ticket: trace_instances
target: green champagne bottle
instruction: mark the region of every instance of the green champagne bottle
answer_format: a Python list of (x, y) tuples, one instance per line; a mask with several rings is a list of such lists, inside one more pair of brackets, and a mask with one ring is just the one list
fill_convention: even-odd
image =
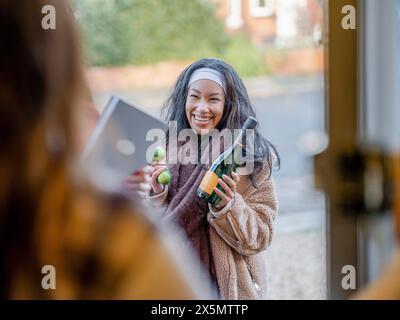
[(254, 129), (258, 123), (256, 119), (252, 117), (249, 117), (242, 127), (240, 133), (232, 145), (228, 148), (214, 161), (205, 175), (197, 191), (197, 195), (215, 207), (222, 200), (214, 190), (216, 187), (224, 192), (224, 190), (218, 182), (224, 174), (230, 177), (232, 172), (238, 167), (238, 155), (241, 155), (244, 147), (244, 137), (246, 129)]

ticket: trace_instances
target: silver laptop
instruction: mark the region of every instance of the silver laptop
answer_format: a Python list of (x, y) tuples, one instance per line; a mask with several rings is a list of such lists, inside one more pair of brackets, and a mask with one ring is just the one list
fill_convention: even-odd
[(110, 189), (119, 189), (124, 178), (130, 175), (135, 171), (147, 165), (151, 159), (152, 151), (155, 147), (159, 139), (167, 130), (167, 125), (163, 122), (152, 116), (125, 102), (118, 97), (113, 96), (109, 101), (106, 107), (101, 115), (98, 123), (90, 138), (82, 156), (83, 165), (92, 181), (100, 187)]

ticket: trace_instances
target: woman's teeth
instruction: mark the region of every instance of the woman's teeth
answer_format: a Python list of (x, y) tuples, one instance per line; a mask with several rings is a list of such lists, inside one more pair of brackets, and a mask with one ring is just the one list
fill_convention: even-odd
[(195, 116), (193, 116), (196, 121), (203, 122), (208, 122), (213, 118), (209, 117), (200, 117), (193, 115)]

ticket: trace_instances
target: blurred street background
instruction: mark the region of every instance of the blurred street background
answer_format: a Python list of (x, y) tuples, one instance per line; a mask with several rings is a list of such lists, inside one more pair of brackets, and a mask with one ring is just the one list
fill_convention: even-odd
[(180, 72), (192, 62), (200, 58), (213, 56), (224, 59), (234, 67), (243, 78), (256, 111), (263, 135), (278, 147), (282, 163), (281, 169), (274, 174), (279, 204), (279, 212), (275, 222), (276, 227), (273, 242), (267, 252), (268, 284), (268, 299), (326, 299), (325, 207), (324, 195), (314, 189), (312, 153), (323, 144), (324, 122), (324, 85), (323, 80), (324, 62), (322, 42), (323, 11), (320, 0), (172, 0), (167, 2), (130, 0), (75, 0), (76, 16), (81, 22), (88, 68), (87, 76), (92, 90), (96, 109), (101, 113), (111, 95), (117, 95), (146, 112), (158, 117), (161, 107)]

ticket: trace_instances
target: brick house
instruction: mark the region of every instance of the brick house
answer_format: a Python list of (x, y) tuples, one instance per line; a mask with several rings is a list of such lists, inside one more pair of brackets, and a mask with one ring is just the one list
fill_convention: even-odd
[(321, 34), (322, 16), (322, 0), (210, 0), (217, 5), (217, 16), (225, 22), (226, 30), (230, 32), (244, 31), (248, 33), (253, 42), (258, 45), (262, 45), (271, 44), (283, 47), (292, 47), (301, 45), (305, 43), (318, 43)]

